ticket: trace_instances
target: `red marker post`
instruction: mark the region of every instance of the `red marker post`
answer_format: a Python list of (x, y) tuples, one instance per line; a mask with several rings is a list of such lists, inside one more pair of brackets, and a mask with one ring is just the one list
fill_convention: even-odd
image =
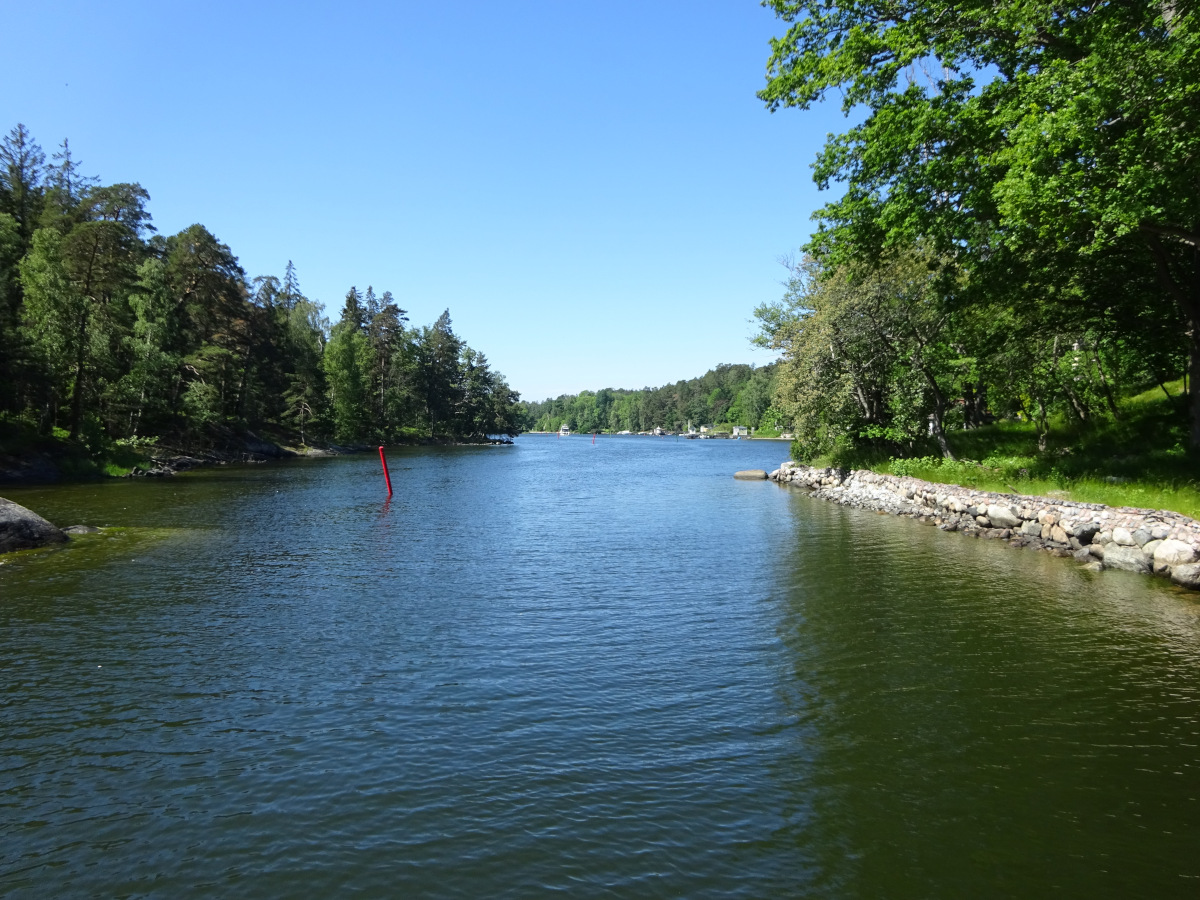
[(389, 472), (383, 446), (379, 446), (379, 453), (388, 493), (389, 497), (391, 497), (393, 493)]

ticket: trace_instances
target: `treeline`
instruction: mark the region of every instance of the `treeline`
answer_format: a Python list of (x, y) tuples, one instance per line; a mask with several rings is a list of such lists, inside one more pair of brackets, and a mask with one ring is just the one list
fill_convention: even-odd
[(520, 412), (517, 393), (453, 332), (448, 312), (429, 327), (412, 328), (390, 293), (349, 291), (339, 321), (331, 327), (320, 304), (304, 296), (290, 261), (283, 275), (248, 278), (232, 251), (199, 223), (166, 238), (155, 233), (147, 207), (150, 195), (138, 184), (104, 185), (82, 174), (66, 140), (50, 160), (21, 124), (0, 141), (0, 417), (28, 423), (44, 434), (59, 431), (98, 452), (108, 441), (163, 436), (195, 442), (242, 430), (275, 426), (298, 434), (302, 443), (317, 437), (349, 442), (435, 435), (462, 438), (518, 433)]
[(773, 429), (781, 418), (770, 405), (775, 389), (775, 364), (758, 368), (739, 364), (721, 364), (700, 377), (656, 388), (629, 390), (606, 388), (527, 404), (525, 424), (532, 431), (557, 431), (564, 423), (576, 432), (644, 432), (659, 427), (669, 430), (682, 430), (690, 421), (694, 426), (724, 424)]
[(772, 44), (767, 87), (758, 95), (772, 108), (808, 108), (832, 91), (862, 112), (861, 123), (830, 139), (813, 167), (819, 186), (841, 181), (846, 191), (815, 214), (820, 227), (796, 266), (783, 302), (758, 309), (764, 343), (783, 351), (776, 403), (798, 432), (796, 453), (805, 459), (873, 447), (907, 455), (932, 445), (951, 456), (947, 433), (1011, 417), (1034, 423), (1042, 445), (1052, 418), (1084, 423), (1121, 416), (1121, 395), (1184, 377), (1190, 397), (1190, 442), (1182, 414), (1178, 450), (1200, 447), (1200, 65), (1200, 10), (1195, 3), (1152, 2), (1057, 4), (941, 2), (919, 5), (872, 2), (833, 5), (817, 0), (768, 0), (789, 30)]

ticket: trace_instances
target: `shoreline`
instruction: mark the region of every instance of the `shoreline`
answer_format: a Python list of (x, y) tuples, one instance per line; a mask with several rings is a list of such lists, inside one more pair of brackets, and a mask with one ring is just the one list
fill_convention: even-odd
[[(149, 469), (136, 464), (125, 474), (108, 474), (97, 470), (79, 474), (64, 467), (65, 457), (44, 451), (20, 455), (0, 455), (0, 487), (27, 487), (170, 476), (193, 469), (234, 464), (258, 464), (289, 459), (322, 458), (375, 452), (378, 444), (339, 445), (334, 443), (296, 447), (248, 436), (245, 440), (226, 442), (224, 446), (203, 448), (160, 445), (149, 449), (144, 461), (150, 464)], [(386, 448), (418, 446), (499, 446), (512, 444), (511, 438), (470, 441), (427, 437), (385, 444)], [(99, 464), (92, 460), (93, 469)]]
[(1039, 550), (1061, 557), (1073, 557), (1091, 571), (1113, 569), (1163, 577), (1184, 588), (1200, 591), (1200, 521), (1172, 511), (1120, 507), (1028, 495), (999, 493), (926, 481), (908, 476), (885, 475), (866, 470), (808, 467), (789, 460), (767, 475), (771, 481), (808, 490), (815, 497), (857, 508), (912, 518), (943, 530), (983, 539), (1003, 540), (1014, 547)]

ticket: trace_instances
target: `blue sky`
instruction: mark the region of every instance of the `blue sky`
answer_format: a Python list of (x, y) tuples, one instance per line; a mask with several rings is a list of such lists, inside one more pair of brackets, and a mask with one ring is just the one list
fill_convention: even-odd
[(816, 192), (809, 167), (828, 132), (846, 128), (835, 102), (815, 111), (768, 113), (753, 94), (763, 85), (769, 38), (784, 26), (753, 0), (576, 3), (495, 1), (447, 3), (8, 3), (0, 128), (24, 122), (48, 153), (66, 136), (84, 167), (107, 182), (139, 181), (150, 193), (155, 226), (166, 234), (200, 221), (234, 250), (249, 275), (278, 274), (293, 259), (304, 291), (336, 319), (349, 286), (392, 291), (416, 324), (429, 324), (448, 307), (456, 330), (530, 399), (608, 386), (634, 388), (693, 377), (722, 362), (768, 362), (772, 356), (749, 345), (753, 307), (781, 295), (779, 260), (808, 239), (812, 211), (829, 198)]

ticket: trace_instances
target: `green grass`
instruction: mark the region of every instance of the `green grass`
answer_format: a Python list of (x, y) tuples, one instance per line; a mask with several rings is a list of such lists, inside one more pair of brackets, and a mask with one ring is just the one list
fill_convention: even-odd
[(1032, 423), (1007, 421), (976, 429), (949, 433), (947, 438), (958, 460), (944, 460), (924, 447), (920, 456), (896, 459), (878, 449), (857, 450), (838, 459), (815, 461), (894, 474), (910, 475), (930, 481), (992, 491), (1054, 497), (1110, 505), (1172, 510), (1200, 519), (1200, 455), (1187, 449), (1187, 420), (1181, 380), (1167, 385), (1172, 397), (1168, 398), (1159, 387), (1126, 398), (1119, 404), (1120, 418), (1104, 417), (1085, 423), (1061, 420), (1052, 423), (1044, 451), (1039, 451), (1036, 430)]

